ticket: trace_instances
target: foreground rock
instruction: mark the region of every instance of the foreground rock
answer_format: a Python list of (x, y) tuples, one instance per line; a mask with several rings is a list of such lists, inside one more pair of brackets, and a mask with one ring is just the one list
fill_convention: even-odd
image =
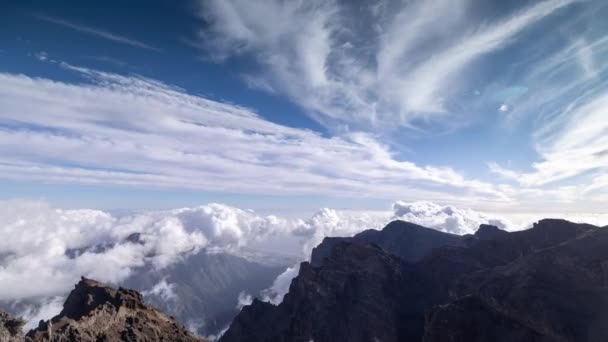
[[(438, 235), (407, 223), (392, 223), (383, 231), (369, 234), (365, 238), (327, 239), (313, 254), (312, 263), (303, 263), (283, 302), (277, 306), (257, 301), (242, 310), (220, 341), (224, 342), (341, 341), (363, 342), (368, 341), (450, 341), (454, 342), (509, 341), (608, 341), (608, 230), (589, 225), (576, 224), (561, 220), (542, 220), (530, 230), (508, 233), (491, 226), (482, 226), (477, 234), (460, 237)], [(414, 254), (402, 249), (412, 247), (408, 237), (415, 239), (418, 246)]]
[(25, 322), (21, 319), (12, 317), (7, 313), (1, 310), (0, 311), (0, 342), (19, 342), (23, 341), (23, 334), (22, 329)]
[(55, 342), (72, 341), (94, 342), (109, 341), (182, 341), (189, 342), (202, 341), (190, 333), (172, 318), (152, 307), (144, 304), (142, 295), (136, 291), (121, 288), (117, 289), (108, 287), (96, 281), (83, 278), (69, 295), (60, 314), (48, 321), (41, 321), (38, 327), (27, 333), (26, 341), (51, 341)]

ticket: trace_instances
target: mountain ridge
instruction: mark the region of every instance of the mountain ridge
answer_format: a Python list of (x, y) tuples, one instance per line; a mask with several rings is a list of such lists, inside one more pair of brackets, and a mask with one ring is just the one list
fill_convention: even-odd
[[(241, 311), (220, 341), (224, 342), (241, 341), (362, 341), (485, 341), (494, 339), (498, 341), (600, 341), (607, 338), (608, 315), (584, 293), (591, 289), (602, 305), (608, 296), (608, 251), (608, 235), (598, 227), (553, 219), (538, 221), (531, 229), (515, 232), (502, 232), (496, 227), (482, 225), (476, 234), (457, 237), (440, 236), (450, 243), (442, 246), (440, 241), (424, 241), (434, 237), (425, 228), (397, 221), (388, 225), (388, 232), (381, 231), (351, 238), (329, 238), (316, 248), (310, 263), (302, 263), (298, 274), (281, 304), (274, 306), (256, 301)], [(407, 241), (410, 236), (422, 247), (413, 255), (395, 249), (394, 241)], [(573, 274), (574, 280), (563, 275), (564, 271), (575, 271), (576, 260), (593, 265)], [(563, 318), (572, 315), (565, 308), (595, 320), (591, 322)], [(563, 290), (553, 292), (543, 288), (544, 280)], [(537, 302), (528, 294), (539, 292), (547, 294)], [(521, 313), (532, 306), (533, 311), (541, 320)], [(570, 289), (574, 295), (556, 298), (555, 293), (566, 294)], [(404, 235), (395, 240), (394, 229)], [(594, 244), (595, 248), (582, 248), (584, 244)], [(477, 321), (484, 326), (474, 326)]]

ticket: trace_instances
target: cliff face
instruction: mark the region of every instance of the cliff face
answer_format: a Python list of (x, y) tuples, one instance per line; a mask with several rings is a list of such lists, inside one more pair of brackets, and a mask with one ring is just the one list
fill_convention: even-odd
[[(454, 296), (459, 298), (447, 306), (434, 308), (429, 312), (426, 337), (428, 341), (444, 341), (464, 339), (449, 339), (446, 333), (456, 336), (467, 336), (466, 341), (484, 341), (489, 339), (469, 334), (474, 330), (467, 328), (466, 321), (472, 317), (486, 312), (495, 317), (493, 324), (481, 327), (492, 327), (494, 331), (499, 331), (495, 326), (503, 327), (515, 324), (520, 328), (500, 331), (500, 336), (506, 341), (516, 341), (518, 336), (526, 330), (537, 337), (524, 340), (553, 341), (608, 341), (608, 230), (602, 228), (585, 233), (565, 242), (530, 254), (500, 267), (490, 268), (464, 276), (454, 290)], [(467, 308), (473, 301), (479, 304), (474, 308)], [(454, 315), (454, 311), (465, 314)]]
[[(404, 315), (402, 303), (407, 301), (408, 294), (401, 291), (401, 286), (413, 277), (407, 265), (373, 245), (360, 245), (344, 242), (335, 245), (332, 254), (327, 257), (324, 267), (316, 268), (305, 262), (301, 266), (299, 276), (292, 282), (289, 293), (278, 307), (255, 300), (252, 305), (244, 308), (223, 337), (221, 341), (362, 341), (392, 341), (394, 336), (406, 336), (408, 331), (403, 331), (399, 325), (400, 317)], [(412, 306), (420, 305), (412, 302)]]
[[(360, 238), (327, 240), (316, 250), (318, 254), (313, 264), (303, 263), (282, 304), (276, 306), (256, 301), (239, 314), (221, 341), (376, 341), (604, 341), (608, 339), (608, 231), (589, 225), (581, 225), (559, 220), (543, 220), (527, 231), (509, 233), (484, 225), (477, 234), (456, 239), (452, 236), (430, 241), (423, 239), (436, 239), (436, 235), (408, 226), (400, 231), (394, 223), (389, 231), (390, 238), (382, 237), (384, 231), (376, 233), (375, 244), (370, 244)], [(436, 247), (417, 249), (417, 258), (412, 258), (393, 241), (407, 241), (409, 236), (415, 236), (420, 245)], [(442, 240), (449, 242), (441, 247)]]
[(25, 341), (52, 341), (56, 342), (71, 341), (179, 341), (193, 342), (201, 340), (192, 335), (172, 318), (167, 316), (156, 309), (145, 304), (142, 295), (136, 291), (121, 288), (117, 289), (111, 288), (93, 280), (83, 278), (69, 295), (60, 314), (48, 321), (41, 321), (38, 327), (27, 333)]

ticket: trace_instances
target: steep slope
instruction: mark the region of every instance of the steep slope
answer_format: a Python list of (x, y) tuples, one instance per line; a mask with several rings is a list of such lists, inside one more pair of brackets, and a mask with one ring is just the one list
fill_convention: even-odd
[[(445, 341), (447, 337), (440, 332), (447, 332), (458, 335), (469, 334), (467, 341), (484, 341), (483, 336), (470, 336), (471, 329), (463, 322), (471, 316), (454, 315), (450, 312), (463, 311), (470, 315), (475, 315), (485, 311), (491, 311), (501, 314), (494, 323), (501, 325), (507, 322), (513, 322), (551, 341), (608, 341), (608, 230), (600, 229), (517, 260), (504, 266), (484, 270), (464, 277), (455, 289), (455, 296), (462, 296), (448, 306), (435, 308), (428, 316), (428, 341)], [(517, 340), (518, 332), (515, 330), (501, 332), (502, 337), (509, 341)], [(472, 299), (481, 304), (476, 308), (464, 310)]]
[[(608, 326), (605, 316), (607, 282), (608, 256), (608, 240), (599, 237), (604, 232), (595, 226), (574, 224), (563, 220), (543, 220), (529, 230), (511, 233), (502, 232), (490, 226), (483, 226), (476, 235), (444, 240), (453, 243), (428, 250), (425, 254), (418, 250), (414, 260), (391, 241), (412, 235), (412, 226), (389, 224), (388, 238), (375, 238), (380, 245), (367, 244), (357, 239), (334, 239), (327, 245), (317, 249), (316, 265), (303, 263), (283, 302), (278, 307), (257, 301), (242, 311), (220, 341), (342, 341), (457, 341), (587, 341), (607, 340), (608, 335), (603, 327)], [(395, 227), (404, 226), (402, 237)], [(391, 253), (380, 248), (388, 244)], [(583, 248), (594, 243), (597, 248)], [(579, 264), (587, 265), (576, 270)], [(383, 231), (374, 234), (383, 235)]]
[(38, 327), (27, 333), (26, 340), (34, 342), (43, 341), (84, 341), (180, 341), (189, 342), (202, 341), (191, 334), (182, 326), (173, 319), (154, 308), (145, 304), (142, 295), (136, 291), (121, 288), (117, 289), (111, 288), (93, 280), (83, 278), (75, 287), (68, 297), (60, 314), (48, 321), (41, 321)]
[(408, 335), (407, 326), (398, 324), (401, 319), (405, 319), (407, 308), (401, 305), (409, 300), (411, 307), (424, 307), (426, 303), (416, 303), (421, 298), (400, 290), (403, 284), (416, 279), (416, 275), (399, 259), (372, 245), (361, 245), (342, 241), (336, 244), (323, 267), (316, 268), (307, 263), (302, 263), (298, 277), (292, 283), (289, 292), (278, 307), (255, 300), (252, 305), (244, 308), (220, 341), (362, 341), (391, 341), (394, 336), (403, 339)]

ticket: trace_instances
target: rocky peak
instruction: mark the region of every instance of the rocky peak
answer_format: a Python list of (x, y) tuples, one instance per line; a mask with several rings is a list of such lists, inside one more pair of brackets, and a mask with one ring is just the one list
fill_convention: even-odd
[(504, 236), (508, 234), (509, 233), (503, 230), (502, 230), (496, 226), (487, 224), (481, 224), (479, 228), (475, 233), (474, 236), (482, 240), (490, 240), (498, 238)]
[(189, 342), (202, 341), (191, 334), (171, 317), (144, 303), (143, 297), (138, 291), (121, 288), (116, 289), (90, 279), (82, 278), (69, 295), (60, 314), (47, 321), (41, 321), (36, 329), (31, 330), (26, 337), (26, 341), (54, 341), (58, 342), (67, 341), (181, 341)]
[(396, 319), (404, 308), (401, 291), (404, 283), (403, 276), (405, 272), (403, 262), (396, 257), (388, 254), (375, 245), (365, 245), (342, 241), (336, 244), (321, 267), (315, 267), (307, 263), (302, 263), (298, 277), (292, 281), (289, 292), (279, 306), (275, 306), (255, 300), (252, 304), (243, 309), (221, 341), (343, 341), (360, 342), (377, 340), (382, 341), (391, 341), (391, 336), (401, 336), (407, 340), (407, 332), (402, 330)]
[(407, 262), (414, 262), (419, 260), (426, 256), (434, 249), (443, 246), (464, 246), (466, 240), (462, 237), (457, 235), (445, 233), (404, 221), (397, 220), (388, 224), (382, 231), (376, 230), (366, 230), (352, 237), (333, 237), (325, 238), (321, 244), (314, 248), (311, 257), (311, 264), (316, 267), (321, 266), (325, 258), (329, 256), (335, 245), (343, 241), (359, 244), (374, 244), (378, 246), (388, 253), (394, 255)]
[[(344, 341), (465, 341), (469, 342), (486, 341), (608, 341), (608, 231), (591, 225), (577, 224), (561, 220), (542, 220), (531, 229), (515, 232), (504, 232), (493, 226), (482, 226), (476, 234), (454, 239), (450, 234), (434, 233), (408, 225), (393, 222), (382, 231), (368, 231), (352, 238), (326, 240), (317, 250), (316, 264), (303, 263), (282, 303), (276, 306), (258, 301), (244, 308), (222, 338), (221, 342)], [(423, 258), (415, 258), (406, 249), (416, 247), (412, 242), (424, 243), (424, 248), (416, 250)], [(467, 239), (472, 242), (458, 244)]]
[(145, 308), (143, 297), (138, 291), (120, 288), (116, 289), (108, 287), (97, 281), (83, 277), (73, 290), (69, 295), (60, 314), (62, 316), (77, 320), (86, 315), (104, 306), (110, 306), (117, 311), (122, 307), (134, 310)]

